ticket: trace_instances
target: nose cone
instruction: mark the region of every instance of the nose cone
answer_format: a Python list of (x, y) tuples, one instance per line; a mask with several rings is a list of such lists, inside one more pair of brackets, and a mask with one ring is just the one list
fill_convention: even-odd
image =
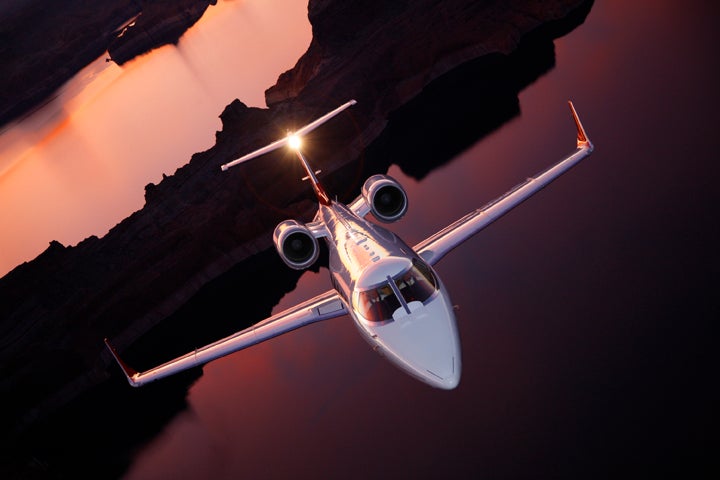
[(460, 370), (459, 365), (457, 369), (450, 375), (445, 377), (441, 381), (436, 383), (431, 384), (437, 388), (448, 390), (454, 389), (459, 385), (460, 379)]
[(453, 389), (459, 384), (461, 373), (461, 361), (459, 335), (452, 307), (446, 295), (442, 292), (423, 305), (419, 302), (411, 302), (409, 306), (411, 311), (409, 315), (403, 309), (399, 309), (394, 316), (394, 321), (378, 328), (376, 332), (387, 356), (401, 368), (422, 381), (434, 387), (448, 390)]

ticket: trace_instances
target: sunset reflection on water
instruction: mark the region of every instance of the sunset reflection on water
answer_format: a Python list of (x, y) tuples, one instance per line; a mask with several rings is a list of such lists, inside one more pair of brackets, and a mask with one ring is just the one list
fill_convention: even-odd
[(161, 182), (163, 174), (171, 175), (190, 160), (192, 154), (213, 146), (215, 132), (222, 128), (219, 116), (225, 106), (237, 97), (249, 106), (265, 107), (264, 91), (275, 83), (279, 74), (291, 68), (309, 44), (311, 35), (306, 2), (268, 1), (222, 2), (209, 7), (203, 18), (184, 35), (177, 46), (166, 46), (135, 59), (120, 67), (102, 57), (86, 68), (64, 87), (57, 97), (31, 116), (3, 129), (0, 140), (0, 277), (22, 262), (31, 260), (45, 249), (53, 239), (69, 247), (92, 235), (100, 236), (144, 204), (144, 185)]

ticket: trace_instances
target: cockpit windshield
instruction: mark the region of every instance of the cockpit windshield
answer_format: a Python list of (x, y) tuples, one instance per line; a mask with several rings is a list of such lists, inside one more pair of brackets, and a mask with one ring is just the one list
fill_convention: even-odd
[[(400, 293), (405, 305), (415, 301), (425, 303), (438, 289), (437, 280), (429, 267), (419, 259), (413, 259), (413, 263), (409, 270), (403, 272), (386, 282), (370, 289), (358, 293), (356, 305), (363, 317), (374, 322), (381, 322), (391, 320), (394, 312), (399, 308), (403, 307), (403, 302), (396, 296), (395, 291)], [(395, 288), (388, 282), (393, 280)]]

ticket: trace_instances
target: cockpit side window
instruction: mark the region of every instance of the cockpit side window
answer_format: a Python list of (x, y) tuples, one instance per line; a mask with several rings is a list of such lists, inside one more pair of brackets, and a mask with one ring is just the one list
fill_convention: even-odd
[[(397, 276), (393, 279), (406, 304), (415, 301), (425, 303), (437, 289), (437, 280), (429, 267), (420, 260), (414, 260), (411, 268)], [(392, 287), (387, 283), (378, 286), (358, 293), (357, 302), (357, 307), (364, 318), (374, 322), (391, 321), (393, 313), (403, 305), (393, 291)]]

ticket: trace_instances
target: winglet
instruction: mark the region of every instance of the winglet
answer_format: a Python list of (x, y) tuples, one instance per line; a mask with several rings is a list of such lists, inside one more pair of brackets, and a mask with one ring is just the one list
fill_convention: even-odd
[(128, 365), (122, 360), (117, 352), (114, 348), (105, 337), (104, 342), (118, 364), (121, 368), (131, 386), (137, 387), (140, 385), (133, 378), (139, 373)]
[(581, 122), (572, 102), (573, 101), (568, 101), (568, 104), (571, 110), (577, 129), (577, 148), (584, 148), (591, 151), (595, 148), (586, 133)]

